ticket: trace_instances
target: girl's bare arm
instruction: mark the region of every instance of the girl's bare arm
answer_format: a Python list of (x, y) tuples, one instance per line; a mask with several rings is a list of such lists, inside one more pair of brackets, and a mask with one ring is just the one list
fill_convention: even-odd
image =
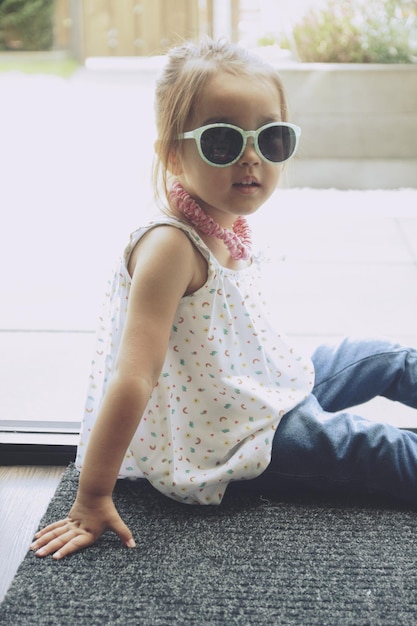
[(125, 545), (132, 548), (135, 544), (131, 533), (120, 517), (112, 501), (112, 494), (123, 457), (136, 430), (147, 403), (160, 374), (165, 357), (174, 314), (183, 295), (195, 290), (204, 283), (206, 270), (205, 263), (186, 236), (174, 227), (158, 227), (146, 234), (135, 249), (129, 266), (132, 276), (132, 281), (126, 323), (114, 373), (108, 387), (95, 425), (90, 440), (80, 478), (77, 496), (67, 518), (48, 526), (35, 535), (35, 540), (31, 547), (39, 557), (53, 554), (54, 558), (58, 559), (94, 543), (104, 531), (109, 529), (117, 533)]

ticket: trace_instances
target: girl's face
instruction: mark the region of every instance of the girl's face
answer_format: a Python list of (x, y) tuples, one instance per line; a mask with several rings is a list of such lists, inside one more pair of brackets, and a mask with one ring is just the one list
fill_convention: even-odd
[[(177, 162), (177, 177), (187, 192), (199, 203), (203, 210), (222, 226), (230, 228), (238, 216), (252, 214), (267, 200), (276, 188), (282, 167), (281, 165), (266, 162), (258, 156), (254, 148), (252, 139), (248, 138), (246, 148), (239, 160), (230, 166), (219, 168), (206, 163), (199, 155), (196, 141), (192, 139), (183, 140), (182, 153)], [(235, 125), (244, 130), (255, 130), (270, 122), (281, 121), (281, 106), (279, 94), (273, 83), (263, 78), (253, 81), (243, 76), (236, 76), (224, 71), (219, 73), (208, 82), (197, 104), (195, 112), (184, 131), (192, 130), (208, 124), (221, 122)]]

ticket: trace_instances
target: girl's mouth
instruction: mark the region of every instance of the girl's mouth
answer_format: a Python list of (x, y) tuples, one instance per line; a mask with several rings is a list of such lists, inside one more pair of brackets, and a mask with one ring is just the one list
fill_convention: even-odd
[(259, 187), (259, 183), (253, 181), (251, 182), (245, 182), (235, 183), (234, 186), (237, 187)]
[(244, 193), (248, 193), (248, 194), (252, 193), (257, 189), (261, 186), (260, 185), (257, 181), (252, 179), (251, 180), (247, 179), (249, 180), (244, 180), (233, 184), (233, 187)]

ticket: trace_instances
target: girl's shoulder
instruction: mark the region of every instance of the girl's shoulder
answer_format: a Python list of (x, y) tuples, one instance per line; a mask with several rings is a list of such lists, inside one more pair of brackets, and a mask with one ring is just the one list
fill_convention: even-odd
[(137, 229), (131, 233), (129, 243), (125, 249), (123, 256), (123, 260), (127, 267), (132, 252), (143, 236), (153, 229), (163, 227), (165, 226), (175, 228), (180, 230), (190, 239), (193, 244), (208, 262), (210, 261), (211, 257), (210, 251), (204, 242), (195, 230), (189, 225), (174, 217), (162, 216), (161, 217), (153, 220), (147, 224)]

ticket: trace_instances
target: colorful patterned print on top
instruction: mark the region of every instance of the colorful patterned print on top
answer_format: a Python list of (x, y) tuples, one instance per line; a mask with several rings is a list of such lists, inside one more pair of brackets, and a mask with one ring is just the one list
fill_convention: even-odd
[(164, 218), (134, 232), (109, 287), (98, 333), (96, 354), (93, 363), (76, 465), (81, 468), (85, 451), (114, 363), (124, 324), (131, 280), (127, 270), (128, 260), (135, 245), (148, 230), (163, 224), (183, 229), (208, 261), (208, 277), (205, 285), (193, 294), (182, 299), (177, 310), (170, 337), (168, 350), (161, 374), (121, 466), (119, 477), (128, 478), (146, 477), (155, 488), (170, 497), (186, 503), (219, 504), (230, 481), (250, 479), (262, 473), (269, 464), (274, 433), (282, 416), (309, 395), (315, 379), (311, 360), (300, 357), (286, 340), (271, 329), (263, 311), (262, 297), (259, 291), (259, 262), (255, 259), (245, 270), (233, 271), (222, 267), (192, 228), (175, 219)]

